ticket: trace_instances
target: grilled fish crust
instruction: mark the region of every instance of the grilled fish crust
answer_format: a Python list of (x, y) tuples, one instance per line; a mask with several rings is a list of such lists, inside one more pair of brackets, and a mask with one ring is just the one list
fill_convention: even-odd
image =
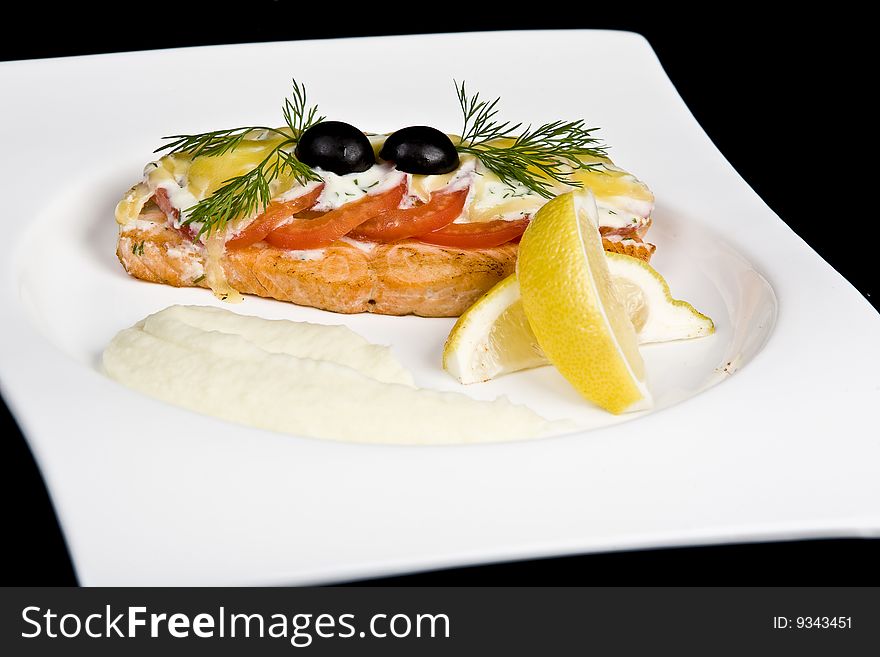
[[(377, 244), (363, 249), (341, 240), (317, 251), (285, 251), (262, 242), (246, 248), (227, 252), (223, 259), (223, 266), (229, 283), (240, 292), (346, 314), (367, 312), (388, 315), (415, 315), (427, 317), (457, 317), (494, 285), (514, 272), (518, 244), (514, 242), (491, 248), (473, 249), (455, 249), (426, 244), (411, 239), (390, 244)], [(137, 227), (121, 227), (117, 245), (117, 257), (130, 275), (146, 281), (180, 287), (209, 287), (205, 278), (205, 251), (166, 224), (141, 222)], [(645, 243), (621, 243), (603, 238), (603, 245), (608, 250), (649, 260), (655, 247)]]
[(644, 260), (646, 262), (650, 262), (651, 257), (656, 249), (654, 244), (643, 242), (631, 242), (611, 241), (603, 236), (602, 240), (604, 250), (612, 252), (626, 255)]
[[(230, 251), (224, 256), (223, 265), (229, 284), (241, 292), (341, 313), (367, 312), (390, 315), (417, 315), (429, 317), (457, 317), (482, 294), (514, 271), (517, 245), (513, 243), (486, 249), (450, 249), (407, 240), (391, 244), (379, 244), (364, 250), (341, 240), (319, 251), (286, 251), (261, 243), (240, 250)], [(190, 243), (177, 230), (157, 224), (150, 228), (122, 228), (117, 245), (117, 256), (128, 273), (142, 280), (180, 287), (209, 287), (204, 277), (205, 257), (203, 249)]]

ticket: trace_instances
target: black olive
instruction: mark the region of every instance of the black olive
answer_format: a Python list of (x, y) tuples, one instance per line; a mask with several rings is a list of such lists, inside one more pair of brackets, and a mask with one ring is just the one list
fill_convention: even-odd
[(434, 128), (426, 126), (411, 126), (396, 131), (387, 138), (379, 154), (382, 159), (394, 162), (398, 170), (409, 173), (431, 175), (449, 173), (459, 166), (459, 157), (456, 148), (447, 135)]
[(303, 163), (312, 167), (317, 167), (341, 175), (366, 171), (375, 163), (374, 151), (367, 137), (355, 127), (347, 123), (336, 121), (323, 121), (309, 128), (301, 135), (295, 150), (295, 156)]

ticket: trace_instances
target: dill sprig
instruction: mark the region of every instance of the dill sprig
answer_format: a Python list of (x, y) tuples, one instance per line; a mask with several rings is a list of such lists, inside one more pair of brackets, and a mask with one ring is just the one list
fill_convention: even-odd
[(303, 132), (326, 118), (317, 114), (317, 105), (308, 106), (305, 86), (294, 79), (292, 96), (286, 99), (282, 108), (286, 129), (254, 126), (215, 131), (191, 135), (176, 135), (163, 138), (172, 140), (154, 152), (167, 151), (166, 154), (184, 153), (192, 158), (218, 156), (236, 149), (245, 139), (259, 135), (273, 134), (282, 138), (257, 166), (244, 174), (224, 181), (211, 195), (184, 211), (183, 225), (200, 224), (199, 236), (208, 235), (223, 228), (231, 221), (250, 214), (262, 212), (271, 200), (270, 183), (283, 175), (289, 175), (302, 186), (311, 181), (320, 181), (320, 177), (307, 165), (299, 161), (292, 152)]
[[(571, 177), (576, 170), (594, 170), (603, 167), (602, 163), (584, 162), (583, 157), (606, 157), (606, 147), (592, 134), (597, 128), (586, 127), (584, 120), (568, 121), (556, 121), (541, 125), (536, 128), (498, 119), (498, 105), (500, 97), (490, 101), (480, 99), (479, 92), (469, 97), (463, 81), (460, 85), (456, 81), (456, 88), (464, 119), (461, 139), (456, 147), (459, 152), (472, 154), (504, 182), (510, 185), (520, 184), (546, 198), (553, 198), (554, 181), (574, 187), (583, 185)], [(503, 139), (513, 140), (509, 146), (497, 143)]]
[(262, 133), (274, 133), (286, 139), (290, 135), (278, 129), (259, 126), (252, 126), (239, 128), (215, 131), (193, 135), (178, 135), (162, 137), (173, 141), (155, 150), (156, 154), (167, 150), (166, 154), (183, 153), (189, 154), (193, 159), (202, 156), (217, 156), (236, 149), (244, 139)]

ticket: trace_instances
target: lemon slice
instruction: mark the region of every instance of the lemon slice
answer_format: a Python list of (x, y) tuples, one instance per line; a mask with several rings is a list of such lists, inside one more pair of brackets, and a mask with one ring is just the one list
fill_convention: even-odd
[(598, 228), (598, 213), (592, 192), (584, 191), (563, 194), (548, 202), (535, 216), (521, 239), (517, 261), (517, 273), (525, 315), (547, 357), (582, 396), (614, 414), (651, 406), (651, 396), (646, 385), (644, 363), (639, 352), (636, 332), (624, 305), (619, 301), (615, 292)]
[(511, 275), (496, 285), (460, 316), (449, 335), (443, 351), (443, 368), (463, 384), (486, 381), (502, 374), (549, 364), (527, 320), (523, 309), (519, 285), (516, 275)]
[(662, 276), (645, 261), (622, 254), (606, 252), (606, 256), (618, 299), (623, 303), (634, 326), (640, 344), (663, 342), (695, 338), (713, 334), (715, 329), (713, 321), (687, 302), (673, 298), (668, 284)]

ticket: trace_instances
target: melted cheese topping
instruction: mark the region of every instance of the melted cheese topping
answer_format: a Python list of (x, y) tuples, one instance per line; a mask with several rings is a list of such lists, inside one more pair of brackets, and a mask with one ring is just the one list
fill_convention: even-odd
[(211, 236), (205, 241), (205, 250), (206, 254), (205, 269), (206, 282), (212, 291), (219, 299), (233, 303), (240, 303), (243, 299), (242, 295), (229, 284), (222, 262), (225, 251), (225, 236), (219, 233)]
[[(403, 205), (429, 201), (432, 194), (444, 188), (470, 184), (470, 192), (463, 214), (456, 222), (483, 222), (498, 219), (517, 219), (534, 214), (548, 200), (518, 183), (510, 184), (502, 181), (471, 154), (462, 154), (458, 169), (441, 175), (410, 175), (397, 171), (392, 164), (381, 161), (364, 172), (341, 175), (315, 168), (325, 185), (315, 210), (331, 210), (370, 194), (380, 193), (399, 183), (403, 176), (407, 176), (409, 197)], [(144, 181), (130, 190), (117, 207), (117, 222), (124, 224), (135, 219), (145, 203), (159, 187), (165, 189), (173, 206), (182, 212), (178, 223), (186, 218), (186, 210), (218, 189), (224, 181), (253, 169), (280, 141), (281, 137), (245, 139), (236, 149), (219, 156), (197, 158), (194, 162), (182, 154), (166, 156), (147, 166)], [(594, 170), (578, 170), (571, 175), (574, 180), (593, 191), (599, 210), (600, 226), (619, 228), (632, 224), (643, 224), (653, 209), (653, 195), (645, 185), (631, 174), (616, 166), (608, 158), (591, 158), (590, 162), (601, 166)], [(289, 176), (284, 175), (273, 181), (270, 189), (275, 200), (289, 200), (305, 191)], [(372, 134), (369, 138), (376, 153), (380, 150), (385, 136)], [(245, 217), (229, 227), (234, 233), (239, 231), (254, 217)], [(552, 188), (558, 194), (572, 190), (570, 186), (558, 184)]]

